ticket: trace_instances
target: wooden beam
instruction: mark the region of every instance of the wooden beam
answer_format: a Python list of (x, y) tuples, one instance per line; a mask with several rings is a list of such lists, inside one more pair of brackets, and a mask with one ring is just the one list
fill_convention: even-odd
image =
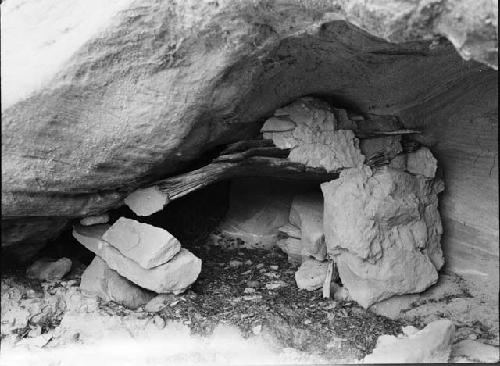
[(159, 189), (163, 193), (167, 195), (170, 201), (181, 197), (215, 182), (236, 177), (254, 176), (271, 177), (294, 180), (303, 180), (316, 181), (320, 183), (338, 178), (338, 172), (328, 172), (322, 168), (309, 167), (302, 164), (292, 162), (284, 158), (267, 157), (257, 156), (250, 156), (252, 157), (231, 161), (215, 161), (199, 169), (183, 174), (158, 181), (154, 183)]

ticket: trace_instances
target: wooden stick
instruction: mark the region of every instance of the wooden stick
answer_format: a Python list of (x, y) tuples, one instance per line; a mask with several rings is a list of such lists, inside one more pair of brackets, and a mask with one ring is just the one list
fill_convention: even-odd
[(329, 259), (328, 267), (326, 276), (325, 280), (323, 284), (323, 298), (330, 298), (331, 296), (330, 292), (332, 276), (333, 274), (333, 260)]

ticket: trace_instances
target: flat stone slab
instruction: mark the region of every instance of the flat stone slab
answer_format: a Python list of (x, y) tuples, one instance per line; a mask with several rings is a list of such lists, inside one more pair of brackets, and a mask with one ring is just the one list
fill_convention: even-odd
[(167, 195), (161, 192), (157, 186), (156, 186), (146, 188), (142, 189), (138, 189), (125, 198), (124, 202), (136, 215), (141, 216), (149, 216), (153, 214), (162, 210), (165, 205), (170, 201)]
[(97, 224), (101, 224), (108, 223), (109, 219), (109, 215), (107, 214), (102, 214), (104, 215), (88, 216), (80, 220), (80, 224), (84, 226), (88, 226)]
[(178, 294), (186, 290), (197, 278), (201, 270), (201, 265), (202, 261), (189, 251), (183, 248), (168, 262), (150, 269), (145, 269), (136, 262), (120, 253), (117, 249), (102, 239), (103, 234), (109, 229), (109, 225), (104, 224), (87, 227), (79, 225), (75, 225), (73, 229), (73, 235), (80, 243), (103, 259), (107, 263), (109, 267), (136, 284), (146, 289), (160, 293), (171, 293)]
[(133, 260), (147, 270), (167, 262), (177, 254), (180, 250), (181, 246), (178, 240), (166, 230), (130, 219), (121, 217), (103, 234), (102, 239), (109, 243), (127, 257)]

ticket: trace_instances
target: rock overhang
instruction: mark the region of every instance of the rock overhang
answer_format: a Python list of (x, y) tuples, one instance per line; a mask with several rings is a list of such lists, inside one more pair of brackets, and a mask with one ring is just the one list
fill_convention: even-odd
[[(50, 217), (58, 221), (101, 213), (120, 205), (130, 192), (157, 179), (175, 174), (212, 148), (248, 137), (259, 130), (262, 121), (276, 109), (302, 96), (312, 94), (328, 96), (347, 102), (363, 113), (399, 115), (408, 127), (423, 127), (422, 140), (443, 141), (450, 135), (451, 142), (439, 143), (438, 149), (446, 168), (452, 167), (453, 180), (457, 176), (453, 161), (447, 159), (461, 142), (450, 129), (460, 112), (448, 111), (449, 115), (440, 115), (439, 99), (453, 106), (458, 91), (479, 106), (469, 119), (497, 112), (497, 102), (487, 102), (496, 91), (491, 85), (498, 77), (497, 72), (475, 61), (495, 67), (496, 43), (496, 5), (482, 0), (473, 14), (467, 10), (468, 1), (421, 3), (401, 0), (388, 4), (372, 1), (362, 4), (358, 1), (252, 3), (227, 1), (217, 3), (130, 3), (111, 17), (112, 21), (96, 36), (91, 38), (64, 63), (50, 82), (24, 99), (3, 110), (2, 135), (2, 214), (3, 218)], [(476, 222), (456, 202), (464, 188), (457, 182), (445, 200), (446, 215), (454, 222), (465, 216), (474, 228), (495, 237), (494, 220), (486, 219), (486, 226)], [(488, 147), (478, 152), (480, 164), (496, 152)], [(487, 196), (488, 202), (498, 202), (498, 189)], [(483, 95), (473, 95), (469, 90), (487, 90)], [(447, 121), (445, 134), (441, 129), (443, 116)], [(37, 219), (52, 230), (51, 221)], [(479, 203), (485, 189), (480, 188)], [(493, 184), (487, 176), (484, 184)], [(460, 120), (460, 130), (467, 126)]]

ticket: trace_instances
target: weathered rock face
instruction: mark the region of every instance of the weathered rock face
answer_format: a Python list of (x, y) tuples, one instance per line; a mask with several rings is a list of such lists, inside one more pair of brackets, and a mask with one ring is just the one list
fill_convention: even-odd
[(325, 201), (324, 218), (323, 223), (328, 251), (336, 255), (340, 276), (351, 297), (365, 308), (378, 301), (400, 294), (421, 292), (437, 281), (438, 273), (444, 262), (440, 244), (442, 229), (437, 206), (437, 194), (443, 190), (442, 182), (429, 180), (387, 167), (373, 171), (368, 166), (362, 169), (350, 169), (342, 172), (339, 179), (321, 185)]
[[(429, 143), (443, 167), (448, 189), (443, 198), (442, 208), (446, 232), (445, 245), (452, 269), (485, 275), (498, 287), (498, 131), (497, 72), (470, 59), (497, 68), (497, 3), (489, 0), (418, 1), (347, 0), (254, 2), (226, 0), (211, 2), (110, 1), (92, 6), (81, 0), (66, 2), (46, 0), (42, 3), (9, 1), (2, 3), (2, 216), (10, 221), (2, 235), (2, 245), (19, 247), (20, 256), (29, 257), (71, 219), (102, 213), (122, 203), (122, 199), (141, 185), (180, 170), (216, 145), (236, 141), (259, 131), (259, 119), (269, 117), (275, 109), (305, 95), (318, 94), (331, 96), (363, 113), (398, 115), (407, 127), (423, 128), (422, 139)], [(18, 227), (24, 228), (20, 239)], [(438, 37), (445, 36), (451, 43)]]

